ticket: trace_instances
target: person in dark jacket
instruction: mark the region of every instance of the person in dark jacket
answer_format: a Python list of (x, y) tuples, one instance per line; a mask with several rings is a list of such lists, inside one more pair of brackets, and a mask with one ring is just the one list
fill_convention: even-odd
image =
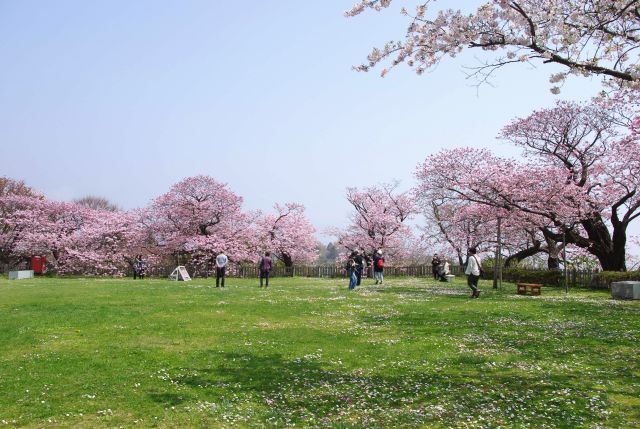
[(270, 252), (265, 252), (265, 255), (261, 259), (259, 264), (260, 276), (260, 287), (263, 287), (263, 278), (265, 281), (265, 287), (269, 287), (269, 274), (272, 269), (272, 264), (273, 266), (272, 260), (270, 256)]
[(437, 280), (439, 277), (440, 266), (442, 262), (440, 258), (436, 252), (433, 257), (431, 262), (432, 266), (432, 270), (433, 278)]
[(360, 286), (361, 284), (361, 280), (363, 271), (365, 264), (365, 258), (361, 252), (355, 251), (354, 261), (355, 261), (356, 276), (357, 280), (357, 285)]
[(383, 275), (385, 260), (383, 256), (383, 252), (380, 248), (376, 253), (373, 258), (373, 268), (374, 272), (375, 284), (383, 284)]
[(349, 277), (349, 290), (355, 289), (357, 282), (357, 273), (356, 275), (357, 270), (356, 266), (355, 257), (357, 256), (357, 252), (352, 252), (345, 266), (345, 268)]
[(136, 280), (138, 276), (139, 272), (139, 263), (142, 258), (142, 256), (140, 255), (136, 255), (134, 259), (132, 264), (133, 274), (133, 279)]
[(139, 259), (137, 261), (137, 270), (138, 278), (143, 280), (146, 274), (147, 264), (145, 260), (143, 259), (142, 255), (139, 255)]

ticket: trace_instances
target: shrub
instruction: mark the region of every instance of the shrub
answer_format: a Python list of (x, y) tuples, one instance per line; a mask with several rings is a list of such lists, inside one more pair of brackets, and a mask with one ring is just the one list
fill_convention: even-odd
[[(517, 268), (509, 268), (503, 270), (502, 277), (504, 281), (515, 283), (537, 283), (549, 286), (563, 286), (563, 272), (560, 270), (529, 270)], [(493, 279), (493, 270), (489, 271), (485, 271), (485, 279)]]
[(640, 272), (636, 271), (622, 272), (608, 271), (605, 271), (594, 274), (589, 286), (590, 288), (597, 289), (611, 289), (611, 282), (622, 281), (636, 280), (640, 281)]

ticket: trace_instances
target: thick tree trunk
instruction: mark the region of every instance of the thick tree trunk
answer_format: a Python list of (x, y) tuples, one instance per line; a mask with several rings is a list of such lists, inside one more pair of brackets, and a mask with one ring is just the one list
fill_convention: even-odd
[(626, 231), (623, 232), (617, 231), (614, 234), (614, 239), (610, 248), (603, 251), (599, 250), (593, 253), (598, 259), (601, 265), (603, 271), (626, 271), (626, 252), (625, 248), (626, 244)]
[(544, 237), (545, 235), (545, 239), (547, 246), (547, 254), (548, 252), (547, 267), (549, 269), (559, 269), (560, 253), (562, 248), (558, 244), (558, 242), (551, 237), (547, 235), (543, 232)]
[(291, 256), (285, 253), (284, 253), (280, 255), (280, 258), (284, 264), (287, 269), (293, 267), (293, 262)]
[(592, 244), (586, 249), (598, 259), (603, 271), (626, 271), (626, 232), (627, 224), (623, 222), (618, 222), (613, 228), (613, 237), (610, 233), (607, 227), (601, 219), (597, 218), (592, 220), (583, 221), (582, 224)]
[(509, 267), (518, 263), (528, 257), (533, 256), (543, 251), (541, 247), (541, 243), (538, 241), (534, 241), (532, 246), (509, 256), (505, 259), (504, 266)]

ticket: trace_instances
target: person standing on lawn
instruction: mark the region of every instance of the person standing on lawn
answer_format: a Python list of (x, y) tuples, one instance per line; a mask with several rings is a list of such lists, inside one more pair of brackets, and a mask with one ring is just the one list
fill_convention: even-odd
[(432, 266), (432, 274), (434, 279), (438, 279), (439, 278), (439, 274), (440, 266), (442, 262), (440, 258), (436, 252), (433, 257), (431, 262)]
[(357, 282), (357, 273), (356, 275), (357, 268), (355, 258), (357, 256), (357, 252), (355, 251), (351, 253), (351, 254), (345, 266), (345, 268), (349, 277), (349, 290), (355, 289)]
[(222, 250), (217, 256), (215, 260), (216, 266), (216, 288), (220, 287), (224, 288), (225, 281), (226, 267), (228, 263), (228, 258)]
[(265, 279), (265, 288), (269, 286), (269, 274), (272, 269), (272, 260), (270, 256), (270, 252), (265, 252), (265, 255), (261, 259), (259, 264), (260, 276), (260, 287), (263, 287), (263, 279)]
[(365, 259), (362, 253), (357, 251), (355, 251), (355, 255), (354, 257), (356, 272), (357, 286), (360, 286), (361, 282), (362, 275), (365, 263)]
[(142, 255), (139, 255), (137, 261), (136, 260), (138, 278), (140, 279), (144, 279), (146, 272), (147, 264), (145, 260), (143, 259)]
[(477, 256), (477, 251), (475, 247), (473, 247), (468, 249), (468, 253), (467, 262), (465, 273), (467, 276), (468, 286), (471, 288), (472, 292), (471, 298), (477, 298), (480, 296), (480, 292), (478, 288), (478, 281), (481, 275), (481, 264), (479, 259)]
[(385, 260), (383, 256), (383, 252), (380, 248), (376, 253), (373, 258), (373, 268), (374, 272), (375, 284), (383, 284), (383, 275)]
[(139, 272), (138, 270), (139, 268), (139, 263), (141, 259), (141, 255), (136, 255), (134, 259), (132, 264), (133, 274), (133, 279), (136, 280), (138, 276)]

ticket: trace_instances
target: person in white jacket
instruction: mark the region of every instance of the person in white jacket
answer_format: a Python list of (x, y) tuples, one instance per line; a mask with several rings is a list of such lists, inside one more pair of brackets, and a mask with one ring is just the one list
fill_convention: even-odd
[(477, 255), (477, 251), (475, 247), (473, 247), (468, 249), (468, 253), (467, 262), (465, 273), (467, 276), (468, 286), (472, 289), (472, 293), (471, 298), (478, 298), (480, 294), (478, 287), (478, 281), (480, 277), (481, 273), (481, 265), (480, 260)]

